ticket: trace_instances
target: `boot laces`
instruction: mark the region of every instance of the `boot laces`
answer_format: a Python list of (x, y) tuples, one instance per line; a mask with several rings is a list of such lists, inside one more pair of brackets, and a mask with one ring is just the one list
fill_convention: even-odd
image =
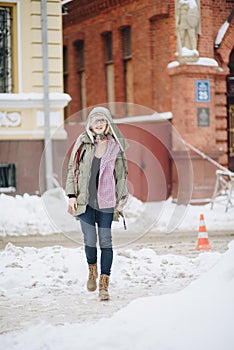
[(100, 289), (108, 290), (108, 278), (105, 276), (101, 278), (100, 283)]
[(89, 272), (89, 279), (95, 280), (97, 277), (97, 275), (96, 266), (88, 266), (90, 267)]

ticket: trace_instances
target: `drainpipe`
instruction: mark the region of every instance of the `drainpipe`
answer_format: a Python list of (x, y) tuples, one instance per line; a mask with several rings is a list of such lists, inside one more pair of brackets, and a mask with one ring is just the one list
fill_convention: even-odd
[(47, 22), (47, 11), (46, 0), (41, 0), (41, 15), (42, 37), (42, 45), (43, 67), (43, 79), (44, 95), (43, 99), (44, 107), (44, 146), (45, 168), (46, 186), (46, 190), (53, 189), (53, 168), (52, 147), (52, 143), (50, 135), (50, 112), (49, 89), (49, 84), (48, 61), (48, 53)]

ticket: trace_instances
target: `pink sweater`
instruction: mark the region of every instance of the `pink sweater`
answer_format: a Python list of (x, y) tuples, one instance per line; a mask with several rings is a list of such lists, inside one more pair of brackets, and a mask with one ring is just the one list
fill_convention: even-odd
[(119, 153), (120, 148), (117, 142), (112, 136), (108, 135), (108, 141), (107, 145), (106, 150), (101, 160), (99, 176), (99, 182), (97, 195), (98, 203), (100, 209), (115, 207), (116, 203), (115, 184), (114, 171), (117, 154)]

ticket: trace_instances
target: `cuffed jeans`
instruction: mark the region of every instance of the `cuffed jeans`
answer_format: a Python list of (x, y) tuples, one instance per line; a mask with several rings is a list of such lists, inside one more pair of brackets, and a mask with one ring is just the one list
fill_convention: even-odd
[[(111, 227), (113, 219), (113, 212), (109, 210), (108, 211), (95, 209), (88, 205), (87, 204), (86, 212), (80, 215), (79, 217), (84, 238), (85, 251), (86, 257), (88, 264), (97, 264), (97, 231), (98, 233), (99, 243), (101, 251), (101, 274), (110, 275), (113, 258), (112, 240)], [(98, 229), (96, 232), (96, 224)]]

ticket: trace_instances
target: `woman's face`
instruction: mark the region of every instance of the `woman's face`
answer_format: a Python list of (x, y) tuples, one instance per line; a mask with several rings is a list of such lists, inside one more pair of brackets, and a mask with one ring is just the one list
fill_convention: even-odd
[(106, 128), (107, 122), (107, 121), (104, 116), (100, 115), (96, 115), (91, 121), (91, 122), (90, 126), (92, 131), (96, 134), (103, 134)]

